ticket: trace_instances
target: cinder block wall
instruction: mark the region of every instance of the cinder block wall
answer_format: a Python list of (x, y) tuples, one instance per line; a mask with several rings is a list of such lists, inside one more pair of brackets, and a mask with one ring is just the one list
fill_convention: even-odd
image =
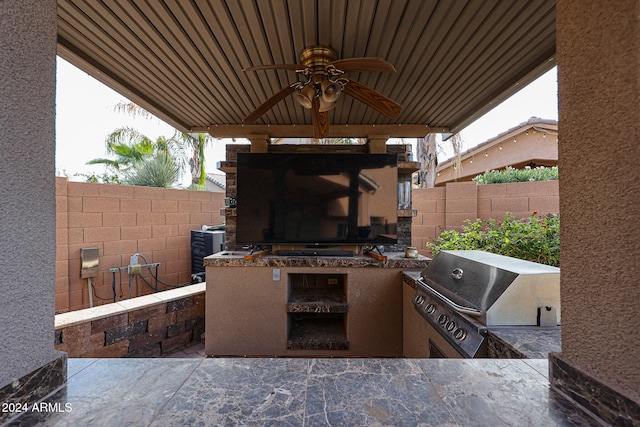
[(412, 233), (412, 243), (422, 255), (430, 256), (430, 252), (425, 247), (426, 243), (435, 240), (443, 229), (452, 230), (461, 230), (465, 220), (473, 220), (480, 218), (485, 220), (491, 218), (502, 219), (507, 211), (519, 218), (526, 218), (533, 212), (543, 215), (551, 213), (559, 213), (559, 181), (545, 181), (538, 182), (479, 185), (473, 182), (450, 183), (443, 187), (420, 189), (414, 189), (412, 193), (412, 203), (413, 209), (417, 210), (417, 215), (413, 218)]
[[(132, 254), (141, 253), (149, 263), (161, 263), (158, 269), (158, 277), (163, 281), (175, 285), (190, 282), (191, 262), (190, 231), (206, 225), (221, 224), (225, 218), (219, 214), (224, 204), (224, 193), (72, 182), (60, 176), (56, 182), (56, 313), (76, 310), (89, 307), (87, 279), (81, 279), (80, 274), (81, 263), (80, 252), (82, 248), (95, 247), (99, 248), (99, 267), (98, 276), (91, 279), (96, 295), (108, 300), (93, 297), (94, 306), (113, 302), (111, 267), (128, 266)], [(128, 275), (124, 272), (116, 277), (117, 300), (128, 298)], [(145, 295), (154, 291), (138, 279), (138, 295)], [(160, 284), (159, 289), (163, 290), (171, 288)], [(121, 282), (123, 295), (119, 296)], [(132, 291), (135, 297), (135, 281)]]

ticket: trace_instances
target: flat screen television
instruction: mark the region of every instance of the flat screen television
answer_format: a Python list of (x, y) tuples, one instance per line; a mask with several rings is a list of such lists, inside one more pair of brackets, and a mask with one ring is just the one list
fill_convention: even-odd
[(237, 195), (236, 244), (268, 245), (273, 244), (314, 245), (397, 244), (397, 156), (393, 154), (333, 154), (297, 153), (237, 153)]

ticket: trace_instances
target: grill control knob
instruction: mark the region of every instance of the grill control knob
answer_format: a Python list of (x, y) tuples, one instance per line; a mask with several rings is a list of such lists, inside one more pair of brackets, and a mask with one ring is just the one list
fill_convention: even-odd
[(444, 325), (448, 320), (448, 316), (444, 314), (442, 314), (438, 316), (437, 321), (439, 324)]
[(457, 325), (455, 321), (451, 320), (447, 322), (445, 326), (447, 330), (447, 331), (452, 332), (457, 328)]
[(422, 295), (416, 295), (414, 299), (414, 302), (419, 305), (422, 305), (424, 303), (425, 299)]
[(462, 341), (467, 337), (467, 333), (466, 329), (462, 328), (456, 329), (453, 335), (457, 340)]
[(436, 308), (434, 304), (430, 303), (431, 304), (428, 304), (426, 308), (426, 312), (429, 314), (433, 314), (436, 310)]

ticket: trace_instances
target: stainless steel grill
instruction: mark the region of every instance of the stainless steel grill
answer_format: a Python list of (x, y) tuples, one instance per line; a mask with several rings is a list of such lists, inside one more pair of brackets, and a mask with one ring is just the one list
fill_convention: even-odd
[(480, 251), (441, 251), (429, 264), (416, 283), (416, 292), (413, 302), (416, 309), (453, 348), (463, 357), (484, 357), (486, 330), (492, 326), (512, 326), (529, 325), (555, 326), (560, 324), (560, 309), (559, 268)]

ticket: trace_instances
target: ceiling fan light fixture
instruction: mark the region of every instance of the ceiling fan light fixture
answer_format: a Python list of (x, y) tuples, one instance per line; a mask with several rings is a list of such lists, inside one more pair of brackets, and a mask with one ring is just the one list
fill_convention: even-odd
[(342, 92), (342, 86), (338, 83), (326, 79), (321, 82), (321, 90), (322, 98), (325, 102), (330, 103), (334, 103), (340, 96)]
[(323, 96), (319, 96), (319, 107), (318, 111), (321, 112), (326, 112), (331, 110), (336, 107), (336, 105), (335, 101), (329, 102), (326, 101)]
[(302, 89), (294, 93), (293, 98), (301, 105), (307, 109), (312, 109), (312, 101), (315, 95), (315, 88), (311, 85), (305, 85)]

